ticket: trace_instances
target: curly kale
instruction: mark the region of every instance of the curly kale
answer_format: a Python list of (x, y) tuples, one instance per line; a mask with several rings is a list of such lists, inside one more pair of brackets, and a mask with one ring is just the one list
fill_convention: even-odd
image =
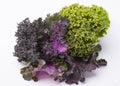
[(41, 55), (42, 57), (43, 53), (41, 51), (42, 46), (44, 43), (45, 42), (41, 41), (44, 33), (43, 31), (44, 27), (43, 27), (44, 25), (41, 18), (40, 17), (37, 21), (36, 19), (33, 23), (30, 22), (28, 18), (27, 18), (24, 20), (19, 24), (18, 25), (18, 29), (15, 35), (17, 38), (17, 45), (15, 47), (15, 56), (17, 56), (19, 61), (32, 62), (36, 61), (39, 57), (40, 58)]
[(67, 32), (65, 36), (66, 36), (66, 40), (68, 43), (68, 54), (74, 57), (81, 57), (89, 55), (90, 53), (94, 51), (94, 47), (95, 45), (99, 40), (99, 38), (103, 36), (106, 32), (106, 31), (108, 28), (110, 24), (110, 19), (109, 21), (108, 13), (101, 7), (94, 5), (90, 6), (92, 7), (87, 7), (82, 5), (76, 4), (71, 4), (73, 5), (62, 7), (64, 8), (60, 11), (60, 15), (67, 17), (70, 22), (70, 24), (68, 28), (67, 27)]

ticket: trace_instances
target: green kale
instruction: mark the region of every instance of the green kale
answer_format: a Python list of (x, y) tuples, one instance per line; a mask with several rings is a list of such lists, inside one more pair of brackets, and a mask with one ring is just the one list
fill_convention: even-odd
[(105, 35), (103, 34), (106, 34), (106, 31), (110, 25), (110, 21), (108, 15), (108, 13), (101, 7), (94, 5), (90, 6), (92, 7), (87, 7), (82, 5), (76, 4), (71, 4), (73, 5), (62, 7), (64, 8), (60, 11), (60, 15), (67, 17), (70, 22), (70, 24), (67, 29), (67, 34), (66, 32), (65, 38), (68, 43), (69, 47), (68, 48), (68, 54), (74, 57), (81, 57), (86, 56), (93, 52), (94, 50), (95, 45), (98, 41), (99, 43), (99, 38)]

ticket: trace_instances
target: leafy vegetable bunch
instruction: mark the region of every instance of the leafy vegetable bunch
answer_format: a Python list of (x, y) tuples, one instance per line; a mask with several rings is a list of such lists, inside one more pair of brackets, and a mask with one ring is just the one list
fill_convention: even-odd
[(101, 66), (105, 66), (107, 64), (106, 60), (102, 59), (97, 60), (98, 55), (101, 50), (101, 45), (97, 42), (99, 42), (99, 38), (104, 36), (105, 33), (106, 35), (106, 31), (110, 25), (110, 21), (107, 12), (101, 7), (94, 5), (90, 7), (87, 7), (82, 5), (76, 4), (71, 4), (73, 5), (63, 7), (61, 11), (52, 15), (48, 14), (44, 21), (42, 18), (37, 19), (32, 22), (27, 18), (18, 24), (18, 29), (15, 35), (17, 38), (17, 43), (15, 46), (15, 50), (14, 55), (18, 57), (18, 61), (21, 62), (25, 62), (27, 66), (21, 69), (21, 75), (22, 73), (24, 79), (27, 80), (31, 80), (38, 81), (42, 77), (49, 76), (60, 82), (64, 81), (69, 84), (73, 84), (74, 83), (78, 84), (78, 81), (84, 82), (85, 80), (85, 76), (86, 72), (90, 72), (95, 69)]

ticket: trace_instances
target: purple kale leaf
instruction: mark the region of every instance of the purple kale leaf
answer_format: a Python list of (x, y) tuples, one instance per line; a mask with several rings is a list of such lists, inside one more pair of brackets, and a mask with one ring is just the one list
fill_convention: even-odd
[(66, 34), (66, 29), (69, 23), (67, 19), (66, 18), (59, 15), (59, 14), (55, 14), (52, 16), (48, 15), (46, 19), (45, 20), (47, 26), (48, 24), (47, 30), (48, 34), (43, 37), (46, 39), (46, 42), (43, 48), (44, 48), (46, 55), (57, 56), (62, 53), (66, 52), (67, 50), (68, 45), (67, 44), (66, 40), (64, 38), (65, 32)]
[(68, 51), (67, 50), (67, 43), (66, 45), (64, 44), (59, 43), (63, 41), (58, 42), (60, 41), (54, 40), (52, 43), (52, 48), (57, 51), (61, 53), (64, 52)]
[(25, 20), (24, 20), (18, 24), (18, 29), (15, 35), (17, 38), (17, 43), (15, 47), (15, 51), (14, 55), (17, 56), (19, 61), (23, 61), (27, 62), (31, 61), (32, 62), (37, 60), (40, 56), (41, 55), (42, 57), (43, 53), (41, 52), (41, 48), (44, 43), (42, 40), (41, 42), (42, 38), (43, 33), (44, 35), (43, 30), (44, 28), (43, 27), (44, 25), (41, 18), (38, 18), (40, 19), (34, 21), (31, 23), (27, 17)]
[(96, 46), (97, 50), (90, 54), (87, 58), (89, 58), (86, 62), (84, 59), (80, 58), (71, 58), (68, 56), (65, 58), (67, 59), (66, 62), (68, 62), (70, 67), (68, 71), (63, 75), (65, 76), (63, 76), (65, 81), (67, 82), (65, 83), (71, 84), (75, 83), (78, 84), (78, 81), (84, 82), (85, 80), (85, 76), (84, 76), (86, 72), (91, 72), (91, 71), (96, 69), (97, 68), (101, 66), (106, 66), (107, 64), (106, 60), (102, 59), (96, 60), (98, 59), (96, 59), (98, 55), (98, 51), (102, 50), (99, 48), (101, 48), (100, 45), (98, 45)]

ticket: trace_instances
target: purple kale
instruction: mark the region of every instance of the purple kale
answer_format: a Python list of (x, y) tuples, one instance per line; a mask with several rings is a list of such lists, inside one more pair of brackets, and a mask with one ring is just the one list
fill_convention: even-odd
[(69, 84), (74, 84), (72, 83), (78, 84), (79, 81), (84, 82), (85, 80), (85, 76), (86, 72), (90, 72), (101, 66), (103, 66), (107, 65), (107, 62), (103, 59), (101, 59), (97, 60), (98, 54), (98, 53), (101, 49), (101, 47), (99, 44), (94, 47), (94, 51), (89, 54), (88, 56), (80, 57), (71, 57), (68, 53), (68, 44), (65, 39), (65, 35), (67, 31), (68, 25), (69, 27), (69, 22), (67, 19), (67, 18), (61, 16), (57, 13), (51, 16), (49, 14), (43, 22), (41, 18), (32, 22), (30, 22), (28, 18), (24, 20), (20, 23), (18, 25), (18, 29), (15, 35), (17, 38), (17, 43), (15, 47), (15, 51), (14, 55), (18, 57), (19, 62), (23, 61), (27, 63), (27, 67), (22, 68), (21, 70), (21, 74), (22, 74), (24, 79), (27, 80), (32, 80), (37, 81), (42, 78), (47, 77), (51, 77), (55, 80), (57, 80), (61, 82), (64, 81)]
[(96, 69), (97, 68), (101, 66), (106, 66), (107, 64), (107, 62), (103, 59), (96, 60), (98, 59), (96, 59), (98, 55), (98, 51), (102, 50), (101, 49), (100, 45), (98, 45), (94, 48), (96, 48), (94, 52), (87, 57), (85, 57), (90, 59), (87, 61), (83, 60), (85, 59), (79, 58), (69, 58), (69, 56), (66, 57), (67, 60), (66, 60), (70, 65), (69, 64), (70, 68), (66, 73), (65, 73), (63, 77), (65, 78), (63, 79), (67, 82), (65, 83), (71, 84), (75, 83), (78, 84), (78, 81), (84, 82), (85, 80), (85, 76), (84, 76), (86, 72), (91, 72), (91, 71)]
[(56, 71), (55, 66), (52, 64), (47, 64), (46, 62), (46, 66), (45, 64), (43, 68), (38, 69), (37, 74), (38, 79), (41, 79), (46, 77), (50, 77), (54, 76), (54, 75)]
[(42, 37), (44, 27), (43, 29), (43, 23), (41, 18), (40, 17), (37, 21), (36, 19), (33, 23), (30, 22), (28, 18), (26, 18), (26, 19), (19, 23), (18, 25), (18, 29), (15, 35), (17, 38), (17, 43), (15, 47), (15, 51), (14, 55), (17, 56), (19, 61), (32, 62), (36, 60), (40, 57), (41, 54), (41, 57), (43, 53), (40, 51), (41, 46), (42, 48), (43, 43), (44, 42), (40, 41)]
[(58, 56), (58, 55), (67, 51), (67, 47), (68, 47), (66, 40), (64, 38), (65, 32), (66, 34), (66, 29), (68, 25), (69, 24), (67, 19), (65, 17), (61, 17), (59, 14), (55, 14), (52, 16), (48, 15), (46, 19), (45, 20), (46, 24), (50, 26), (47, 28), (48, 34), (49, 35), (45, 35), (44, 38), (47, 39), (46, 43), (43, 48), (44, 48), (46, 55)]
[(59, 44), (61, 43), (56, 40), (55, 39), (52, 43), (52, 48), (57, 51), (61, 53), (64, 52), (68, 51), (67, 50), (67, 45), (63, 44), (65, 45)]
[(31, 62), (28, 66), (21, 69), (21, 74), (22, 74), (24, 79), (27, 80), (32, 80), (33, 79), (35, 81), (39, 80), (38, 79), (37, 74), (37, 70), (38, 72), (40, 68), (41, 69), (45, 66), (46, 62), (42, 59), (40, 59), (39, 58), (37, 67), (34, 67)]

